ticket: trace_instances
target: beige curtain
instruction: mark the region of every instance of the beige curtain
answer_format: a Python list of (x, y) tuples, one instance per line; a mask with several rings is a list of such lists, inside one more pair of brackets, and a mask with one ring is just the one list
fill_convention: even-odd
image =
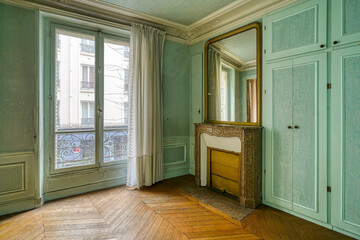
[(221, 56), (219, 52), (214, 49), (210, 48), (208, 50), (208, 87), (207, 85), (208, 91), (208, 119), (211, 120), (220, 120), (220, 85), (221, 63)]
[(247, 82), (247, 94), (246, 92), (247, 100), (247, 122), (255, 122), (257, 121), (256, 116), (257, 111), (256, 98), (256, 79), (248, 79)]
[(130, 67), (129, 96), (129, 117), (128, 142), (127, 187), (134, 187), (149, 186), (163, 179), (163, 148), (162, 143), (163, 139), (162, 132), (162, 107), (161, 86), (163, 49), (165, 37), (165, 32), (150, 27), (132, 23), (130, 45), (131, 50)]

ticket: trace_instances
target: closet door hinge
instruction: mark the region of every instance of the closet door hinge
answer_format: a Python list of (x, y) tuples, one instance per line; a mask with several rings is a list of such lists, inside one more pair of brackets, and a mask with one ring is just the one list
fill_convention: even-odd
[(264, 49), (264, 54), (266, 54), (266, 49)]
[(266, 26), (264, 26), (264, 30), (266, 31)]
[(329, 186), (327, 186), (327, 192), (331, 193), (331, 187)]
[(327, 83), (327, 89), (331, 89), (332, 87), (331, 83)]

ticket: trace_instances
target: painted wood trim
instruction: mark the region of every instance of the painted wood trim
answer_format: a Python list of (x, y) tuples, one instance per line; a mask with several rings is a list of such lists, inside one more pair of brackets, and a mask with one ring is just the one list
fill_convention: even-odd
[(183, 147), (184, 149), (184, 161), (180, 161), (172, 163), (164, 163), (164, 179), (167, 179), (179, 176), (181, 176), (189, 174), (189, 163), (190, 165), (189, 157), (190, 149), (189, 151), (190, 145), (190, 138), (186, 136), (176, 136), (172, 137), (164, 138), (163, 143), (163, 148), (179, 147)]
[(126, 177), (120, 177), (122, 178), (118, 178), (104, 181), (91, 184), (64, 189), (61, 190), (48, 192), (44, 194), (44, 201), (48, 201), (62, 198), (80, 194), (83, 193), (89, 192), (117, 186), (126, 184)]
[(185, 143), (179, 143), (181, 144), (176, 144), (166, 145), (163, 147), (164, 149), (167, 148), (175, 148), (182, 147), (184, 151), (183, 150), (183, 155), (184, 159), (182, 161), (178, 161), (169, 163), (164, 163), (164, 166), (166, 166), (180, 164), (186, 164), (188, 162), (187, 159), (187, 144)]
[(2, 204), (0, 204), (0, 216), (2, 215), (19, 212), (32, 209), (35, 207), (34, 200), (35, 199), (31, 198), (29, 199), (23, 199), (19, 201), (13, 201)]
[[(28, 198), (34, 198), (35, 194), (35, 183), (34, 164), (35, 166), (34, 152), (16, 152), (18, 153), (4, 154), (0, 154), (0, 169), (2, 168), (17, 167), (21, 169), (21, 176), (13, 175), (14, 179), (7, 179), (12, 183), (16, 183), (16, 182), (20, 183), (21, 187), (16, 188), (5, 191), (0, 193), (0, 204), (3, 203)], [(20, 177), (20, 179), (14, 177)]]

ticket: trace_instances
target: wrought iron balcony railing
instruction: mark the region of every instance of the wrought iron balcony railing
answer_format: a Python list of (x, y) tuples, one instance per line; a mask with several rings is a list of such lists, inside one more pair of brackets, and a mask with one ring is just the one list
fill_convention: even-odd
[(82, 44), (80, 44), (81, 46), (81, 52), (93, 54), (95, 53), (95, 46), (87, 44), (80, 43)]
[(95, 82), (93, 82), (81, 81), (81, 89), (94, 89), (95, 87)]
[[(62, 132), (56, 134), (56, 142), (55, 146), (56, 158), (56, 169), (88, 165), (95, 163), (95, 132), (76, 132), (76, 130), (73, 132)], [(128, 134), (127, 126), (126, 126), (115, 129), (109, 128), (104, 130), (103, 143), (103, 152), (104, 162), (121, 161), (127, 161), (127, 132)]]

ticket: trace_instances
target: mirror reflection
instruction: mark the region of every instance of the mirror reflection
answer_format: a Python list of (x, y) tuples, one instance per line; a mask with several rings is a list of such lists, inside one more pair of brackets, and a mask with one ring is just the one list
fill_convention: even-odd
[(225, 34), (225, 38), (220, 36), (221, 39), (213, 42), (207, 45), (207, 109), (208, 113), (207, 117), (208, 121), (225, 122), (257, 123), (258, 119), (258, 96), (257, 85), (258, 87), (257, 58), (257, 28), (251, 28), (228, 37)]

